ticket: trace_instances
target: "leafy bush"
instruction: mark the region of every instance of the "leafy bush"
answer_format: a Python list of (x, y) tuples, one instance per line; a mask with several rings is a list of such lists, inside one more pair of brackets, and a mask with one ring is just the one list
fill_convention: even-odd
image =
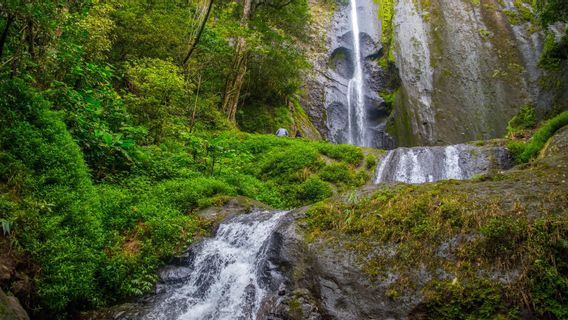
[(321, 167), (321, 163), (317, 161), (317, 151), (314, 149), (307, 146), (299, 146), (296, 148), (276, 149), (266, 153), (263, 157), (263, 159), (260, 164), (260, 175), (266, 177), (274, 179), (275, 178), (283, 179), (282, 182), (300, 181), (305, 180), (301, 177), (303, 169), (309, 169), (316, 170)]
[(87, 64), (76, 68), (73, 77), (75, 83), (87, 83), (82, 87), (72, 87), (62, 82), (55, 81), (43, 94), (52, 104), (55, 110), (65, 111), (64, 116), (65, 122), (70, 132), (77, 141), (83, 152), (86, 161), (97, 180), (101, 180), (108, 175), (129, 170), (133, 163), (133, 156), (135, 152), (135, 140), (145, 136), (147, 132), (145, 128), (132, 126), (130, 116), (126, 110), (121, 98), (112, 86), (113, 69), (108, 67), (103, 67), (91, 64)]
[(25, 168), (24, 172), (3, 172), (8, 180), (21, 174), (26, 175), (17, 191), (19, 211), (24, 214), (13, 217), (21, 228), (18, 233), (21, 243), (41, 266), (41, 271), (37, 278), (37, 291), (41, 304), (51, 310), (75, 309), (98, 303), (102, 297), (96, 287), (96, 273), (103, 257), (102, 250), (104, 239), (97, 193), (92, 184), (80, 150), (67, 130), (59, 114), (50, 111), (47, 101), (31, 90), (20, 80), (0, 82), (0, 89), (3, 93), (0, 98), (0, 148), (16, 163), (14, 167)]
[(324, 180), (329, 182), (336, 183), (347, 184), (347, 185), (351, 184), (352, 180), (352, 176), (348, 165), (344, 163), (336, 163), (325, 166), (319, 173), (319, 176)]
[(298, 191), (298, 198), (305, 201), (310, 202), (314, 202), (322, 200), (331, 196), (333, 192), (329, 184), (323, 181), (316, 176), (311, 176), (304, 182), (299, 186)]
[(366, 158), (366, 166), (367, 170), (373, 170), (377, 165), (377, 160), (375, 156), (371, 154), (368, 154)]
[(187, 83), (181, 74), (181, 70), (171, 62), (158, 59), (142, 59), (126, 65), (126, 78), (128, 82), (129, 93), (124, 97), (129, 110), (133, 115), (139, 124), (146, 126), (150, 132), (151, 142), (160, 143), (164, 137), (171, 133), (171, 127), (175, 117), (180, 117), (187, 113), (186, 102), (189, 100), (188, 89), (192, 87)]

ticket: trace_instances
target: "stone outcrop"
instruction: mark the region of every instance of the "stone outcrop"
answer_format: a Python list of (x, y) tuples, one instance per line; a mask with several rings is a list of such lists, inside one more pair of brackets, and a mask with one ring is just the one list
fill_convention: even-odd
[[(347, 234), (337, 230), (314, 237), (304, 219), (307, 209), (303, 208), (289, 214), (274, 234), (270, 243), (269, 260), (265, 267), (269, 286), (273, 294), (261, 319), (281, 320), (296, 319), (340, 319), (344, 320), (367, 319), (426, 319), (431, 316), (427, 296), (423, 293), (433, 281), (458, 282), (462, 280), (458, 275), (444, 269), (468, 257), (474, 260), (479, 253), (459, 251), (481, 237), (478, 229), (475, 233), (439, 235), (439, 246), (434, 249), (435, 257), (419, 256), (413, 258), (417, 266), (396, 265), (400, 245), (413, 239), (405, 239), (401, 243), (373, 242), (371, 251), (360, 250), (358, 246), (366, 239), (364, 234)], [(417, 193), (431, 191), (435, 194), (440, 191), (446, 194), (470, 194), (474, 202), (461, 204), (474, 213), (478, 204), (485, 208), (491, 203), (500, 214), (529, 215), (531, 219), (547, 216), (552, 212), (562, 216), (568, 202), (565, 195), (568, 190), (566, 167), (567, 160), (568, 126), (558, 132), (549, 142), (540, 159), (528, 167), (521, 167), (499, 174), (494, 179), (490, 175), (479, 180), (439, 185), (433, 184), (416, 189)], [(522, 270), (515, 264), (492, 263), (478, 266), (475, 274), (505, 285), (522, 281)], [(357, 198), (361, 199), (376, 192), (376, 187), (368, 187), (359, 191)], [(369, 261), (380, 264), (380, 275), (369, 271)], [(528, 310), (520, 310), (524, 318), (537, 318)], [(514, 284), (509, 290), (519, 290)], [(557, 195), (552, 202), (552, 194)], [(336, 201), (347, 201), (343, 198)]]
[[(394, 1), (393, 31), (394, 65), (388, 70), (381, 69), (376, 60), (385, 54), (381, 39), (382, 22), (378, 18), (378, 5), (370, 0), (360, 0), (359, 8), (366, 91), (365, 101), (368, 117), (368, 129), (374, 141), (371, 146), (389, 149), (399, 146), (444, 145), (502, 137), (506, 132), (507, 122), (525, 105), (535, 105), (538, 117), (543, 118), (568, 102), (568, 68), (566, 64), (556, 74), (542, 70), (538, 65), (547, 32), (560, 37), (565, 27), (560, 23), (546, 31), (539, 27), (530, 4), (511, 0), (471, 2), (467, 0)], [(352, 37), (348, 5), (339, 5), (332, 14), (328, 9), (316, 33), (319, 40), (308, 55), (314, 69), (306, 78), (305, 93), (300, 101), (324, 138), (335, 143), (345, 143), (347, 122), (347, 85), (353, 73)], [(397, 84), (392, 85), (392, 78), (401, 78), (392, 110), (378, 93), (393, 92)], [(561, 86), (550, 86), (559, 82)]]
[(394, 302), (386, 297), (389, 281), (376, 285), (371, 284), (354, 252), (346, 248), (345, 243), (337, 242), (332, 245), (318, 241), (308, 242), (303, 238), (303, 226), (297, 222), (303, 218), (306, 209), (302, 208), (289, 215), (272, 238), (270, 256), (271, 273), (279, 272), (283, 277), (272, 277), (272, 287), (278, 288), (277, 293), (269, 300), (270, 306), (267, 313), (260, 318), (274, 320), (301, 319), (309, 320), (332, 319), (352, 320), (365, 319), (384, 319), (397, 318), (409, 312), (416, 303), (416, 298), (410, 297), (409, 303)]
[(418, 183), (432, 182), (449, 179), (464, 180), (493, 171), (509, 169), (515, 164), (509, 152), (505, 147), (477, 146), (466, 144), (428, 147), (398, 148), (390, 151), (380, 162), (377, 169), (376, 183), (391, 182)]

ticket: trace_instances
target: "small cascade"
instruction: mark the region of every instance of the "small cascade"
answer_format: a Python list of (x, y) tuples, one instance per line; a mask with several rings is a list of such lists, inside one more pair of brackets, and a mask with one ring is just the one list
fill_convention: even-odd
[(219, 228), (215, 237), (207, 239), (192, 248), (185, 263), (167, 268), (161, 272), (162, 283), (159, 287), (160, 295), (141, 319), (183, 320), (255, 320), (267, 291), (262, 279), (262, 267), (266, 260), (267, 244), (272, 233), (287, 212), (275, 212), (259, 211), (249, 214), (236, 216), (222, 223)]
[(485, 173), (492, 169), (508, 169), (513, 165), (508, 150), (500, 147), (479, 147), (463, 144), (440, 147), (399, 148), (389, 151), (385, 157), (379, 162), (375, 184), (386, 182), (399, 182), (417, 184), (449, 179), (462, 180), (469, 179), (476, 175)]
[(347, 92), (348, 112), (348, 143), (361, 146), (368, 146), (368, 141), (366, 131), (366, 115), (364, 97), (364, 80), (361, 56), (360, 36), (358, 15), (357, 10), (357, 0), (351, 0), (351, 23), (353, 43), (353, 54), (354, 70), (353, 77), (349, 80)]

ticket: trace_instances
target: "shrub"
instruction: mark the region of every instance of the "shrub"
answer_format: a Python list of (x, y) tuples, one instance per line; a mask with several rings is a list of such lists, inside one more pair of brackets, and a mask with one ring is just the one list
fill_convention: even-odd
[(126, 65), (126, 76), (130, 93), (125, 96), (126, 104), (139, 124), (146, 126), (150, 131), (151, 142), (160, 143), (164, 137), (171, 133), (171, 126), (175, 116), (182, 116), (187, 112), (186, 107), (186, 103), (189, 99), (188, 91), (189, 85), (183, 77), (179, 68), (170, 62), (158, 59), (142, 59)]
[(59, 114), (50, 111), (48, 102), (17, 79), (0, 83), (0, 131), (0, 148), (16, 163), (16, 167), (25, 168), (25, 177), (19, 191), (16, 195), (19, 199), (19, 209), (25, 213), (14, 218), (21, 228), (18, 236), (23, 247), (42, 268), (36, 279), (37, 291), (40, 305), (51, 311), (62, 311), (66, 309), (75, 309), (99, 303), (101, 296), (96, 287), (96, 273), (102, 258), (102, 247), (104, 240), (98, 196), (91, 182), (87, 168), (79, 148), (67, 130)]
[(311, 176), (304, 182), (300, 185), (298, 189), (298, 193), (297, 198), (303, 201), (316, 202), (322, 200), (331, 196), (333, 192), (330, 185), (322, 180), (316, 176)]
[(366, 158), (366, 169), (369, 170), (374, 170), (377, 165), (377, 160), (375, 156), (371, 154), (368, 154)]
[(316, 169), (320, 165), (317, 161), (317, 151), (307, 146), (300, 145), (295, 148), (274, 149), (264, 155), (263, 159), (260, 163), (260, 173), (261, 177), (283, 179), (279, 182), (301, 181), (300, 175), (302, 170), (306, 168)]
[(349, 166), (344, 163), (336, 163), (325, 166), (319, 173), (319, 176), (324, 180), (332, 183), (350, 185), (352, 182), (352, 177)]

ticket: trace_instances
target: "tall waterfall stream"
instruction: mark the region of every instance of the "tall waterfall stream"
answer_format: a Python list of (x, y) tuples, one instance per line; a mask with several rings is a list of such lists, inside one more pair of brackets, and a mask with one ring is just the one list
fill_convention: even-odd
[(360, 37), (358, 16), (357, 9), (357, 0), (351, 0), (351, 23), (353, 43), (353, 53), (354, 71), (353, 78), (349, 80), (347, 93), (348, 109), (348, 143), (353, 145), (368, 146), (366, 131), (366, 119), (364, 97), (364, 78), (361, 57)]

